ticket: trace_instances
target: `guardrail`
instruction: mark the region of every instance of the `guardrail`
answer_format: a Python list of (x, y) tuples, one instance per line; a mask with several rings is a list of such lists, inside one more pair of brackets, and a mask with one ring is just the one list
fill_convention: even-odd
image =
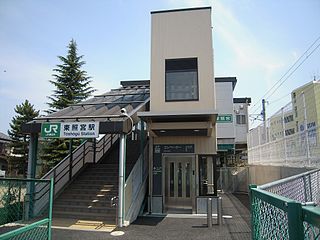
[[(9, 179), (5, 178), (0, 180), (0, 223), (3, 234), (0, 235), (0, 240), (15, 239), (24, 239), (51, 240), (52, 209), (53, 195), (53, 179), (48, 180), (38, 179)], [(33, 195), (31, 189), (37, 184), (45, 185), (48, 190), (48, 195), (39, 195), (37, 191), (33, 191)], [(40, 212), (36, 210), (37, 206), (36, 201), (43, 201), (48, 203), (45, 208)], [(45, 198), (44, 201), (40, 199)]]
[[(309, 172), (260, 186), (250, 185), (250, 189), (252, 230), (252, 239), (300, 239), (320, 239), (320, 211), (318, 195), (311, 195), (315, 192), (319, 193), (320, 179), (320, 170), (315, 170)], [(308, 202), (310, 198), (314, 202)]]

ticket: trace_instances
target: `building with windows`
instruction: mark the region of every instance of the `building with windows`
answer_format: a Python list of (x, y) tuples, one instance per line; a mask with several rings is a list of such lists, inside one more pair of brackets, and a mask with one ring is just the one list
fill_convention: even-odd
[(7, 157), (9, 156), (10, 152), (10, 150), (8, 146), (11, 141), (11, 138), (3, 133), (0, 132), (0, 170), (7, 171), (8, 167)]
[(236, 165), (246, 160), (248, 124), (248, 107), (251, 102), (251, 98), (234, 98), (233, 95), (234, 88), (236, 87), (237, 79), (234, 77), (215, 77), (216, 95), (216, 104), (218, 112), (217, 125), (217, 142), (219, 165), (222, 166)]
[(188, 212), (195, 213), (201, 201), (201, 197), (210, 194), (216, 194), (217, 190), (214, 181), (214, 157), (217, 152), (216, 133), (216, 120), (217, 116), (216, 101), (213, 66), (213, 54), (211, 22), (211, 8), (174, 10), (151, 12), (152, 33), (151, 40), (151, 68), (150, 91), (150, 111), (142, 112), (137, 115), (147, 122), (149, 134), (151, 162), (149, 184), (150, 211), (154, 213), (174, 212), (183, 209)]
[[(287, 164), (290, 158), (290, 164), (294, 166), (315, 166), (320, 152), (319, 137), (319, 129), (318, 127), (320, 123), (319, 113), (320, 107), (320, 81), (312, 81), (296, 89), (291, 92), (291, 102), (283, 107), (269, 118), (266, 124), (267, 127), (265, 131), (263, 124), (249, 131), (248, 140), (252, 154), (251, 163), (258, 162), (254, 160), (259, 158), (261, 163), (263, 159), (263, 152), (258, 149), (260, 145), (262, 149), (267, 143), (270, 148), (269, 154), (264, 156), (268, 158), (272, 158), (277, 164)], [(262, 132), (266, 131), (268, 137), (266, 142), (264, 142)], [(300, 158), (300, 162), (296, 160)]]
[[(236, 84), (236, 77), (214, 79), (211, 13), (211, 7), (195, 8), (151, 12), (151, 67), (150, 80), (130, 81), (121, 81), (121, 87), (79, 103), (71, 105), (67, 108), (44, 117), (38, 118), (24, 126), (24, 131), (31, 134), (31, 149), (41, 131), (41, 137), (56, 137), (75, 136), (82, 133), (72, 132), (65, 126), (94, 124), (96, 132), (90, 132), (94, 138), (85, 142), (48, 173), (43, 178), (55, 178), (55, 193), (57, 197), (54, 207), (54, 216), (66, 217), (71, 216), (88, 219), (103, 220), (118, 217), (118, 225), (122, 226), (133, 221), (145, 205), (150, 214), (177, 213), (205, 213), (208, 196), (217, 196), (217, 164), (222, 157), (240, 158), (245, 154), (246, 142), (245, 134), (248, 128), (248, 108), (251, 98), (233, 98), (233, 90)], [(34, 169), (37, 156), (29, 156), (29, 169)], [(70, 195), (75, 193), (78, 197), (70, 199)], [(110, 204), (118, 208), (109, 210)], [(60, 128), (60, 133), (51, 131)], [(99, 141), (95, 138), (100, 133)], [(82, 200), (78, 199), (80, 193)]]

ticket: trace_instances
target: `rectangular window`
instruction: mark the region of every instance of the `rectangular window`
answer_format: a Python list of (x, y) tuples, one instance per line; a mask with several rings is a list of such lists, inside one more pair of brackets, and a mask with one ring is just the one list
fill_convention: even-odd
[(167, 59), (165, 62), (165, 97), (166, 101), (191, 101), (199, 99), (198, 92), (198, 67), (197, 58), (188, 58), (184, 59)]
[(285, 130), (285, 136), (291, 135), (295, 133), (295, 132), (294, 128), (289, 129)]
[(296, 119), (298, 117), (298, 113), (297, 106), (295, 106), (294, 108), (295, 114)]
[(236, 115), (236, 123), (239, 124), (246, 124), (246, 116), (244, 115)]

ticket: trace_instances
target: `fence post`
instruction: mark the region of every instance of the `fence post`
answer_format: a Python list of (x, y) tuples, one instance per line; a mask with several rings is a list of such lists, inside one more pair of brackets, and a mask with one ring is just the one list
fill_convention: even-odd
[(255, 229), (256, 229), (254, 225), (254, 209), (255, 211), (253, 200), (253, 190), (251, 189), (256, 189), (257, 187), (258, 186), (254, 184), (250, 184), (249, 187), (249, 193), (250, 203), (251, 219), (251, 235), (253, 240), (257, 239), (255, 237)]
[(304, 239), (304, 230), (302, 216), (302, 208), (301, 203), (295, 202), (288, 202), (288, 221), (289, 239), (292, 240), (297, 240)]
[(96, 161), (96, 138), (94, 138), (93, 141), (93, 162), (95, 165)]
[(52, 177), (50, 180), (49, 198), (49, 211), (48, 216), (49, 220), (48, 227), (48, 240), (51, 240), (51, 234), (52, 218), (52, 207), (53, 203), (54, 187), (54, 180)]
[(72, 148), (73, 143), (73, 139), (70, 139), (69, 142), (69, 182), (72, 178), (72, 171), (73, 165), (72, 167), (73, 163), (73, 148), (72, 150), (73, 146)]

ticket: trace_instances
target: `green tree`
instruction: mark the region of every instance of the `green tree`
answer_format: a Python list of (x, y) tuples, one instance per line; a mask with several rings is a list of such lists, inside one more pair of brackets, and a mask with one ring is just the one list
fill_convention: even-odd
[(66, 108), (69, 104), (73, 104), (81, 101), (85, 99), (91, 95), (95, 91), (90, 85), (91, 81), (91, 77), (87, 76), (87, 72), (81, 69), (85, 62), (86, 61), (82, 61), (83, 55), (78, 56), (77, 50), (77, 46), (76, 42), (72, 39), (68, 46), (68, 53), (66, 57), (62, 56), (58, 56), (59, 60), (63, 63), (56, 65), (55, 69), (52, 70), (55, 72), (53, 75), (54, 80), (49, 81), (54, 85), (55, 89), (53, 92), (52, 96), (49, 96), (50, 102), (46, 103), (50, 106), (50, 109), (46, 112), (51, 113), (61, 109)]
[[(49, 110), (45, 111), (48, 113), (52, 113), (67, 107), (71, 104), (79, 102), (89, 97), (95, 90), (90, 85), (91, 81), (91, 77), (88, 76), (86, 71), (81, 69), (86, 62), (82, 60), (84, 55), (78, 55), (76, 42), (72, 39), (68, 46), (68, 52), (66, 57), (62, 56), (57, 56), (61, 62), (54, 69), (53, 80), (49, 81), (54, 85), (55, 88), (52, 95), (47, 98), (51, 101), (48, 102)], [(45, 163), (44, 172), (51, 168), (68, 155), (70, 141), (59, 139), (52, 139), (44, 142), (41, 157)], [(73, 149), (77, 147), (81, 141), (73, 140)]]
[(11, 137), (12, 141), (9, 145), (11, 147), (12, 151), (8, 158), (9, 170), (9, 174), (13, 174), (14, 172), (17, 174), (22, 174), (26, 177), (27, 170), (28, 156), (28, 152), (29, 138), (26, 134), (22, 133), (21, 126), (26, 123), (39, 116), (39, 111), (35, 110), (33, 105), (26, 99), (25, 102), (20, 105), (17, 105), (14, 110), (16, 112), (16, 116), (13, 117), (10, 126), (11, 130), (8, 130), (8, 135)]

